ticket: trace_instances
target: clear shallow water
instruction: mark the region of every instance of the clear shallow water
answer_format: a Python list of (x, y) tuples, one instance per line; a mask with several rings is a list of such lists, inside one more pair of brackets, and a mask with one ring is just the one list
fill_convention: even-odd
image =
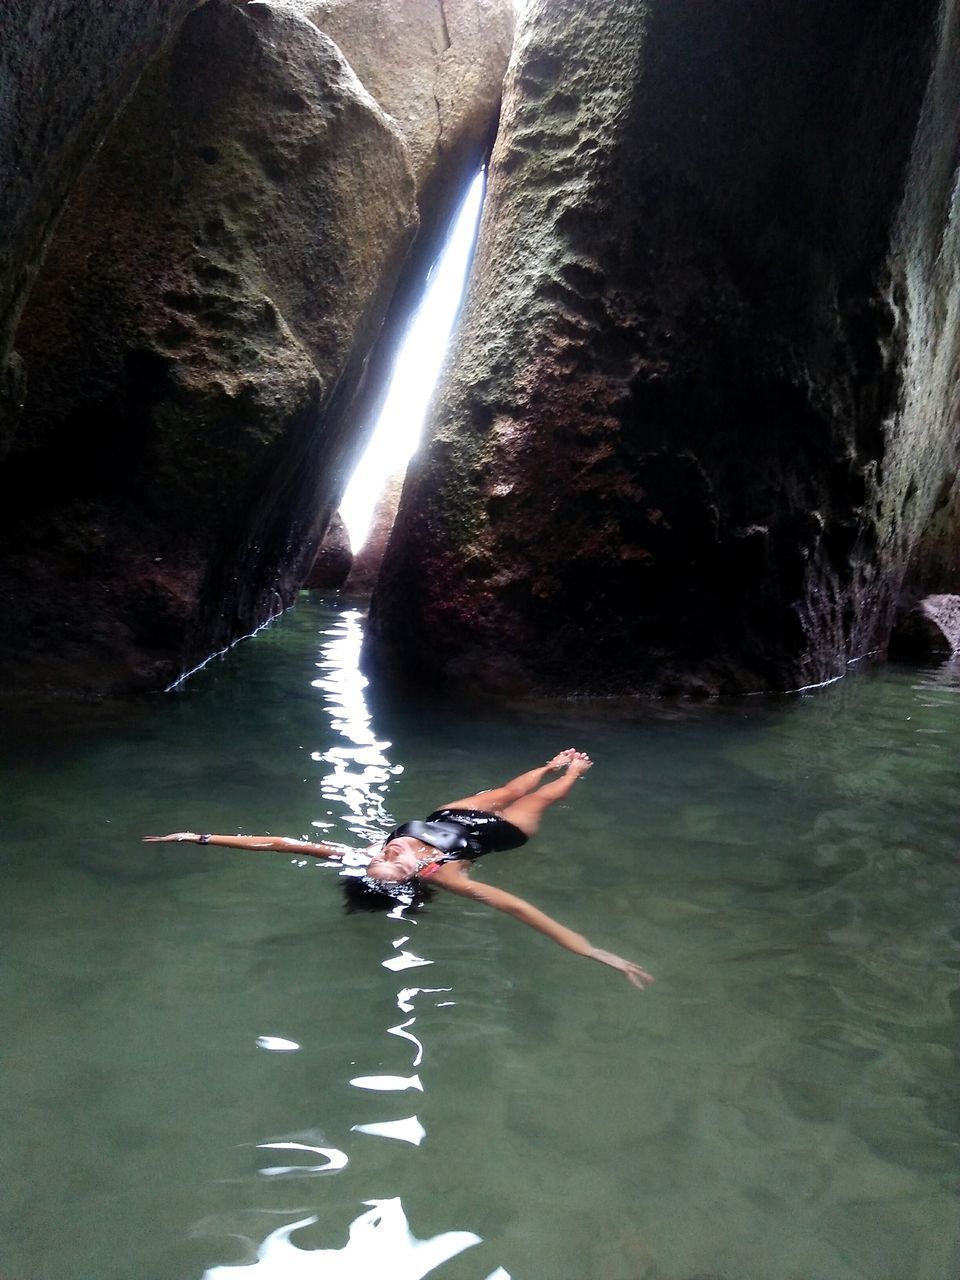
[[(957, 1071), (960, 951), (957, 758), (960, 673), (890, 669), (866, 673), (810, 696), (683, 711), (568, 706), (456, 714), (377, 696), (352, 668), (360, 622), (312, 600), (196, 678), (180, 694), (135, 707), (5, 706), (0, 744), (0, 1112), (0, 1272), (6, 1280), (414, 1280), (707, 1280), (956, 1280), (960, 1078)], [(442, 894), (414, 920), (344, 914), (334, 871), (279, 855), (139, 844), (140, 833), (184, 829), (302, 834), (373, 830), (512, 775), (573, 741), (591, 751), (598, 765), (527, 851), (490, 859), (476, 871), (655, 972), (658, 985), (642, 996), (611, 971), (575, 958), (513, 921)]]

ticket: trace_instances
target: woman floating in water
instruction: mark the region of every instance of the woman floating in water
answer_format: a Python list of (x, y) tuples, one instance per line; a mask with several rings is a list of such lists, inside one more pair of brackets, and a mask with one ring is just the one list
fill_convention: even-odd
[[(522, 899), (497, 888), (470, 880), (472, 860), (489, 853), (517, 849), (538, 831), (544, 810), (568, 794), (576, 782), (593, 764), (587, 755), (572, 748), (558, 753), (551, 761), (496, 788), (443, 805), (423, 821), (410, 821), (394, 829), (382, 843), (370, 847), (364, 877), (370, 886), (427, 883), (501, 910), (545, 934), (570, 951), (616, 969), (641, 991), (654, 981), (651, 975), (634, 963), (593, 945), (583, 936), (562, 925)], [(340, 861), (348, 851), (335, 846), (280, 837), (181, 833), (145, 837), (146, 842), (193, 842), (236, 848), (279, 852)], [(562, 772), (562, 776), (542, 786), (547, 773)]]

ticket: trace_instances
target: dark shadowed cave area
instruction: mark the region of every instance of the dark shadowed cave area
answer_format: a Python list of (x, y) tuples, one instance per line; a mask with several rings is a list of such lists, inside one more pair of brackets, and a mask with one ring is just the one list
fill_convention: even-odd
[(0, 538), (0, 643), (6, 684), (88, 694), (159, 687), (293, 603), (371, 423), (391, 355), (465, 178), (492, 148), (488, 196), (468, 300), (421, 454), (412, 467), (373, 602), (367, 662), (407, 677), (502, 693), (694, 694), (791, 688), (832, 678), (864, 654), (884, 652), (898, 608), (958, 588), (956, 144), (960, 91), (956, 5), (929, 0), (732, 6), (528, 3), (514, 23), (510, 4), (424, 4), (413, 23), (389, 5), (212, 1), (121, 14), (91, 5), (65, 71), (71, 12), (49, 0), (3, 51), (9, 91), (0, 110), (5, 265)]

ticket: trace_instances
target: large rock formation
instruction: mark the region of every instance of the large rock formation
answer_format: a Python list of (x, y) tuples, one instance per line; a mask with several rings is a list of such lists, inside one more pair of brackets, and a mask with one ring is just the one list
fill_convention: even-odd
[(898, 617), (891, 639), (891, 651), (911, 659), (949, 658), (960, 654), (960, 595), (939, 594), (922, 598)]
[(343, 587), (352, 569), (353, 557), (348, 530), (339, 514), (335, 512), (331, 517), (312, 564), (302, 583), (303, 588), (327, 591), (336, 591)]
[(420, 224), (417, 239), (398, 284), (378, 343), (367, 364), (365, 376), (343, 411), (357, 426), (349, 466), (359, 461), (365, 438), (380, 414), (393, 363), (411, 316), (421, 301), (429, 269), (440, 251), (452, 217), (471, 180), (490, 156), (499, 109), (503, 79), (511, 52), (514, 21), (513, 0), (418, 0), (416, 6), (391, 0), (295, 0), (298, 7), (335, 40), (374, 97), (397, 122), (408, 144), (417, 187)]
[(117, 111), (146, 66), (199, 0), (108, 0), (4, 0), (0, 46), (0, 240), (4, 251), (0, 258), (0, 462), (12, 434), (24, 389), (19, 361), (10, 353), (19, 315), (51, 233), (75, 180), (94, 152)]
[[(798, 686), (836, 675), (847, 660), (886, 642), (893, 603), (936, 511), (955, 501), (957, 253), (937, 254), (944, 235), (955, 236), (958, 47), (955, 6), (920, 0), (746, 1), (707, 10), (694, 0), (531, 0), (515, 45), (473, 279), (453, 367), (434, 414), (432, 441), (408, 482), (373, 609), (373, 652), (425, 676), (504, 690), (703, 692)], [(956, 523), (938, 541), (956, 547)]]
[(906, 562), (906, 588), (918, 594), (959, 589), (960, 580), (960, 158), (956, 149), (960, 130), (960, 2), (949, 0), (943, 6), (932, 68), (914, 141), (890, 259), (890, 296), (895, 318), (895, 337), (902, 356), (900, 405), (885, 436), (885, 454), (882, 464), (880, 518), (882, 564), (894, 579)]
[[(27, 374), (28, 397), (0, 484), (0, 647), (15, 678), (97, 690), (134, 685), (156, 687), (264, 620), (293, 599), (342, 489), (345, 466), (355, 450), (354, 405), (398, 282), (404, 279), (437, 141), (415, 122), (401, 126), (367, 91), (335, 42), (306, 17), (307, 5), (211, 0), (186, 21), (176, 42), (151, 68), (72, 195), (16, 336)], [(507, 55), (499, 27), (484, 64), (478, 112), (450, 121), (454, 151), (489, 131)], [(432, 30), (433, 9), (425, 5), (423, 22)]]
[(405, 472), (401, 471), (389, 477), (373, 510), (368, 533), (363, 545), (354, 553), (349, 574), (343, 585), (344, 594), (368, 599), (374, 589), (392, 532), (400, 502)]
[(367, 89), (399, 125), (408, 142), (424, 223), (444, 225), (440, 215), (462, 189), (464, 170), (478, 169), (489, 150), (491, 125), (497, 118), (503, 78), (512, 43), (513, 7), (498, 0), (423, 0), (415, 8), (390, 0), (298, 0), (298, 7), (337, 43)]
[[(195, 636), (183, 659), (197, 661), (289, 602), (312, 557), (311, 537), (322, 502), (323, 480), (339, 463), (337, 432), (318, 425), (351, 359), (371, 346), (417, 224), (413, 178), (400, 132), (363, 89), (333, 42), (298, 14), (280, 6), (210, 2), (186, 21), (179, 40), (149, 73), (76, 190), (17, 332), (30, 390), (17, 438), (2, 475), (7, 572), (2, 584), (20, 605), (3, 613), (38, 632), (64, 620), (79, 626), (81, 645), (92, 605), (102, 627), (114, 628), (100, 660), (132, 664), (148, 685), (172, 678), (189, 623)], [(64, 580), (57, 591), (29, 592), (22, 581), (24, 564), (42, 557), (46, 574), (59, 554)]]

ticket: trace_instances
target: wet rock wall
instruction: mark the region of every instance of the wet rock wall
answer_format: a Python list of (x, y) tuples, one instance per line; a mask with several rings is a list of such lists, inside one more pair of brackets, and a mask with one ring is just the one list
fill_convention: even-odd
[[(427, 269), (419, 219), (443, 215), (424, 193), (441, 153), (440, 134), (448, 136), (447, 179), (464, 181), (495, 119), (510, 30), (506, 3), (489, 39), (468, 16), (489, 4), (453, 3), (476, 47), (444, 41), (474, 74), (453, 118), (443, 118), (435, 94), (429, 122), (397, 97), (386, 112), (360, 80), (339, 46), (313, 22), (319, 6), (212, 0), (187, 19), (167, 52), (153, 62), (92, 163), (76, 183), (16, 332), (28, 392), (0, 479), (0, 645), (9, 681), (94, 692), (127, 687), (158, 688), (292, 602), (343, 486), (351, 455), (362, 447), (355, 412), (398, 290)], [(424, 84), (436, 84), (435, 7), (428, 4), (406, 21)], [(336, 6), (359, 61), (363, 3)]]
[[(948, 410), (934, 451), (917, 444), (906, 394), (921, 308), (922, 278), (907, 305), (905, 239), (934, 246), (956, 157), (953, 118), (924, 107), (939, 57), (951, 64), (956, 51), (934, 2), (748, 3), (704, 8), (690, 0), (577, 4), (542, 1), (529, 4), (515, 45), (470, 296), (451, 372), (437, 402), (430, 446), (409, 478), (374, 605), (370, 657), (421, 676), (507, 692), (692, 693), (795, 687), (838, 675), (848, 661), (885, 643), (895, 599), (933, 505), (926, 497), (951, 481)], [(905, 211), (931, 162), (941, 175), (919, 221)], [(891, 534), (892, 502), (904, 503), (909, 536)], [(940, 303), (929, 303), (945, 336), (952, 330)]]
[(143, 71), (199, 0), (90, 0), (4, 0), (0, 46), (0, 240), (4, 250), (0, 260), (0, 462), (12, 435), (24, 390), (22, 368), (10, 351), (23, 302), (28, 294), (50, 236), (73, 185)]
[(879, 519), (883, 565), (895, 580), (901, 574), (905, 605), (916, 596), (960, 587), (960, 275), (960, 152), (955, 141), (960, 137), (960, 3), (949, 0), (941, 10), (932, 67), (913, 144), (904, 196), (897, 220), (891, 257), (890, 304), (895, 320), (895, 339), (902, 353), (901, 400), (886, 429), (887, 446), (880, 486)]

